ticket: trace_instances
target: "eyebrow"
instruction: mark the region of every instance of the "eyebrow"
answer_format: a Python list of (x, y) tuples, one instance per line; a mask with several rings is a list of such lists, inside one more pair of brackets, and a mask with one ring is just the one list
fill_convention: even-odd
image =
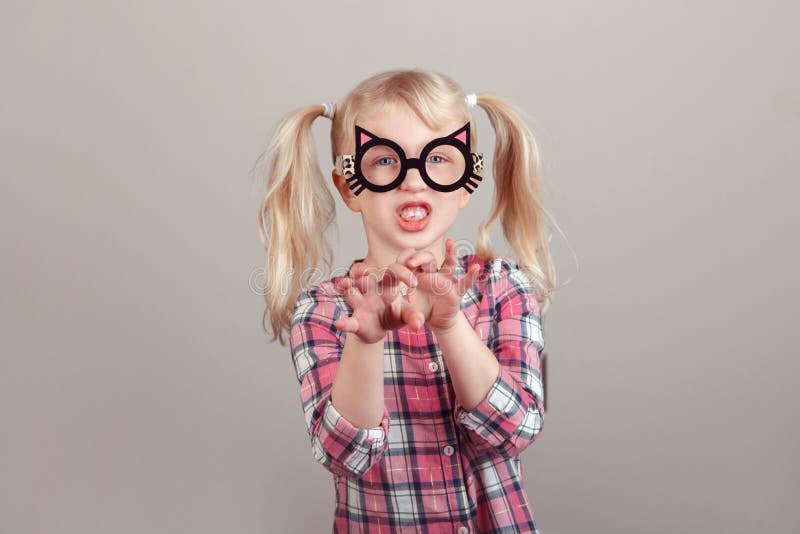
[(427, 144), (433, 140), (442, 138), (448, 136), (449, 134), (438, 135), (429, 138), (422, 142), (418, 148), (414, 152), (409, 151), (405, 145), (394, 138), (375, 134), (382, 138), (391, 140), (396, 143), (402, 148), (408, 158), (410, 153), (414, 155), (409, 157), (416, 157), (420, 154), (422, 150)]

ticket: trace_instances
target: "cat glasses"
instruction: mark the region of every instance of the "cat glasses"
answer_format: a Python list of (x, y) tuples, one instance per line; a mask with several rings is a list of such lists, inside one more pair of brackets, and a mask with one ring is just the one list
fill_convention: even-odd
[(355, 155), (340, 155), (336, 157), (335, 164), (336, 172), (341, 176), (349, 176), (346, 181), (355, 195), (359, 195), (365, 188), (375, 192), (386, 192), (396, 188), (403, 182), (409, 169), (417, 169), (426, 184), (433, 189), (442, 192), (450, 192), (464, 187), (470, 194), (476, 189), (482, 179), (483, 153), (469, 152), (470, 140), (470, 125), (468, 121), (464, 126), (450, 134), (430, 141), (422, 150), (418, 158), (407, 158), (400, 145), (389, 139), (380, 137), (356, 125), (355, 129), (356, 151)]

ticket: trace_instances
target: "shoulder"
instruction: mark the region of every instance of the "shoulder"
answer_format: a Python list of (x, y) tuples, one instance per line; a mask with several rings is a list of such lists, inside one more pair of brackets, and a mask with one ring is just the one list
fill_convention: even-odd
[(299, 292), (296, 298), (296, 302), (311, 302), (315, 303), (333, 299), (339, 295), (336, 289), (335, 284), (337, 278), (332, 278), (332, 279), (319, 283), (303, 287)]
[(472, 265), (477, 264), (481, 266), (480, 275), (480, 279), (489, 285), (493, 286), (510, 277), (519, 277), (522, 272), (517, 263), (513, 258), (502, 255), (496, 255), (492, 258), (485, 259), (475, 254), (465, 254), (459, 257), (459, 262), (456, 275), (465, 275), (468, 270)]
[(318, 319), (323, 318), (332, 323), (338, 316), (340, 312), (349, 307), (343, 298), (338, 292), (335, 286), (337, 276), (329, 280), (302, 288), (296, 296), (292, 323), (304, 322), (312, 318)]
[(534, 285), (526, 272), (513, 257), (502, 255), (496, 255), (491, 259), (483, 260), (474, 255), (464, 255), (460, 260), (460, 268), (465, 272), (474, 263), (479, 261), (482, 265), (481, 276), (478, 282), (478, 290), (482, 293), (489, 296), (491, 305), (498, 307), (507, 302), (524, 301), (525, 305), (538, 313), (540, 308)]
[(490, 305), (495, 304), (512, 290), (516, 292), (528, 292), (529, 288), (532, 292), (532, 287), (518, 264), (513, 258), (503, 255), (496, 255), (490, 258), (486, 258), (473, 254), (466, 254), (459, 257), (456, 273), (457, 277), (465, 276), (469, 269), (476, 264), (480, 265), (479, 275), (473, 289), (465, 295), (465, 299), (476, 299), (474, 291), (489, 298)]

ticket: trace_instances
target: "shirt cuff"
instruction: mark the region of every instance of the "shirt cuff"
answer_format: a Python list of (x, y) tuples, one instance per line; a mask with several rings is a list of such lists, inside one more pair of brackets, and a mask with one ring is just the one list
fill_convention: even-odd
[[(469, 412), (459, 404), (456, 409), (456, 418), (459, 423), (472, 431), (484, 441), (495, 447), (504, 447), (520, 449), (534, 440), (541, 430), (542, 426), (541, 410), (534, 396), (520, 385), (510, 372), (501, 366), (495, 381), (482, 401)], [(510, 447), (514, 442), (518, 443), (516, 447)]]
[(319, 435), (312, 441), (316, 459), (323, 461), (327, 456), (334, 468), (339, 467), (338, 471), (343, 475), (360, 477), (374, 464), (378, 461), (387, 446), (387, 440), (389, 425), (389, 414), (385, 404), (381, 422), (375, 427), (367, 428), (357, 427), (339, 412), (328, 397), (324, 411)]

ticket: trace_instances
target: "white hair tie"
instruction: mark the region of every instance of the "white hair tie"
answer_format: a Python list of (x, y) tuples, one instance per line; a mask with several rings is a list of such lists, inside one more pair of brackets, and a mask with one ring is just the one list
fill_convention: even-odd
[(324, 116), (332, 120), (333, 120), (335, 114), (336, 104), (333, 102), (326, 102), (321, 104), (325, 109), (323, 113)]
[(469, 107), (474, 107), (477, 103), (477, 95), (474, 93), (470, 93), (466, 95), (465, 99)]

